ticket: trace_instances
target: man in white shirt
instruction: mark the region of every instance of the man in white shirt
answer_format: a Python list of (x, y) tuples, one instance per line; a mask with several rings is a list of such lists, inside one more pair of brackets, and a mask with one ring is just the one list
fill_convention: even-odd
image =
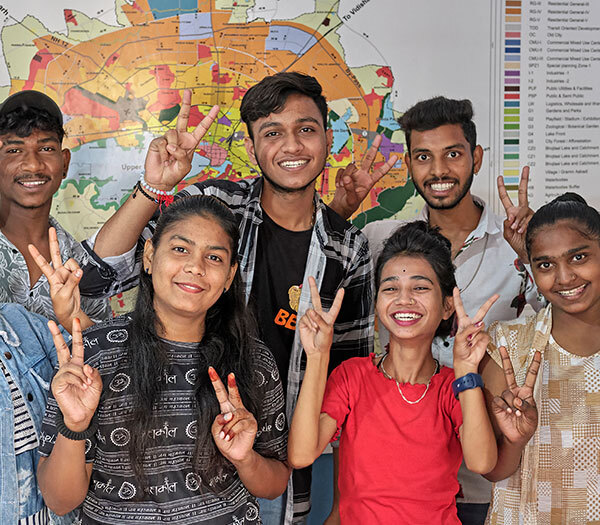
[[(500, 195), (508, 218), (502, 219), (481, 199), (472, 195), (470, 190), (473, 178), (482, 165), (483, 150), (476, 142), (476, 133), (471, 102), (467, 100), (453, 100), (439, 97), (417, 103), (398, 120), (406, 136), (407, 149), (404, 160), (416, 189), (426, 202), (426, 206), (415, 220), (423, 220), (436, 227), (451, 241), (457, 281), (466, 311), (471, 314), (493, 294), (498, 293), (500, 297), (487, 314), (486, 322), (517, 318), (527, 302), (536, 310), (540, 308), (534, 283), (526, 268), (527, 257), (523, 242), (525, 229), (531, 215), (527, 199), (528, 168), (524, 168), (519, 188), (519, 202), (515, 207), (507, 195), (501, 176), (498, 181)], [(491, 493), (491, 484), (482, 477), (466, 470), (463, 465), (459, 473), (462, 492), (457, 499), (459, 517), (463, 524), (484, 524)], [(345, 204), (345, 214), (351, 215), (358, 206), (360, 197), (368, 193), (370, 181), (361, 181), (352, 176), (352, 170), (345, 170), (335, 198)], [(385, 241), (404, 221), (391, 219), (368, 223), (363, 230), (369, 241), (373, 260), (377, 259)], [(433, 354), (442, 364), (452, 367), (453, 337), (434, 339)], [(380, 348), (385, 348), (390, 336), (379, 323)]]

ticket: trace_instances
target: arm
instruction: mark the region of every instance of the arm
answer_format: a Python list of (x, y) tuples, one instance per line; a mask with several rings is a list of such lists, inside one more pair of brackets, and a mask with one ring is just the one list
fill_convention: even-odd
[(344, 288), (339, 289), (329, 312), (323, 311), (316, 283), (312, 276), (309, 280), (313, 309), (308, 310), (297, 325), (307, 360), (307, 364), (298, 399), (292, 420), (288, 441), (288, 460), (296, 469), (310, 465), (322, 452), (335, 433), (337, 426), (336, 420), (321, 411), (327, 378), (327, 373), (329, 362), (329, 353), (333, 337), (333, 327), (344, 297)]
[(333, 199), (329, 206), (339, 215), (345, 219), (349, 219), (358, 208), (373, 187), (394, 165), (398, 159), (397, 155), (392, 155), (388, 160), (371, 172), (371, 168), (375, 160), (383, 136), (379, 135), (374, 138), (372, 145), (365, 154), (362, 160), (360, 169), (356, 167), (354, 162), (350, 163), (347, 167), (339, 170), (336, 175), (336, 191)]
[[(182, 103), (175, 129), (168, 130), (164, 136), (153, 140), (150, 145), (146, 158), (144, 179), (149, 186), (158, 190), (170, 192), (190, 171), (192, 158), (196, 147), (218, 114), (219, 107), (214, 105), (208, 114), (192, 132), (187, 131), (191, 102), (191, 90), (184, 90)], [(116, 213), (107, 221), (98, 234), (94, 246), (94, 251), (102, 258), (123, 254), (134, 247), (143, 229), (157, 209), (160, 196), (147, 189), (143, 190), (157, 202), (154, 202), (145, 196), (137, 187), (132, 194)]]
[[(76, 320), (73, 324), (73, 350), (72, 356), (55, 323), (48, 322), (55, 343), (59, 364), (59, 369), (52, 382), (52, 393), (63, 416), (66, 427), (73, 432), (82, 432), (89, 428), (93, 416), (98, 405), (102, 388), (102, 382), (98, 371), (85, 364), (83, 359), (84, 351), (80, 325)], [(40, 459), (37, 475), (41, 492), (48, 507), (56, 513), (62, 515), (76, 508), (84, 499), (88, 490), (93, 464), (86, 464), (84, 440), (71, 440), (59, 434), (49, 457)]]
[[(496, 441), (490, 420), (486, 408), (485, 398), (480, 387), (459, 392), (459, 399), (463, 416), (463, 423), (460, 428), (460, 439), (465, 463), (468, 469), (474, 472), (482, 474), (486, 473), (493, 469), (497, 461), (497, 448)], [(483, 357), (490, 337), (484, 332), (483, 318), (499, 296), (491, 296), (471, 320), (465, 312), (457, 287), (454, 291), (454, 303), (458, 324), (458, 329), (454, 344), (454, 367), (455, 377), (459, 378), (469, 373), (477, 373), (479, 364)]]

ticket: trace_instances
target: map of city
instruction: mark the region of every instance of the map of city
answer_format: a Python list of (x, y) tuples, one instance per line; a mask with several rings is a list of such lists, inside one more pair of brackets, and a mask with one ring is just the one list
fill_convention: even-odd
[[(193, 90), (190, 126), (195, 126), (215, 103), (221, 106), (219, 117), (197, 149), (189, 176), (178, 187), (210, 178), (240, 179), (259, 175), (248, 160), (244, 146), (246, 131), (239, 117), (240, 102), (247, 89), (267, 75), (294, 70), (313, 75), (322, 83), (329, 105), (328, 124), (333, 130), (333, 147), (325, 169), (316, 186), (327, 203), (333, 198), (336, 171), (354, 161), (359, 162), (377, 133), (384, 136), (376, 164), (382, 163), (395, 153), (401, 160), (405, 145), (390, 98), (395, 79), (390, 66), (380, 63), (353, 68), (346, 64), (346, 52), (336, 31), (343, 24), (337, 12), (338, 2), (316, 0), (315, 9), (288, 20), (264, 20), (251, 0), (115, 0), (116, 25), (104, 23), (100, 10), (97, 18), (73, 9), (63, 9), (67, 32), (52, 32), (45, 27), (44, 20), (30, 14), (19, 20), (5, 22), (1, 35), (4, 59), (10, 76), (10, 93), (25, 89), (41, 90), (56, 100), (65, 115), (66, 145), (73, 153), (70, 171), (55, 201), (52, 214), (79, 239), (85, 238), (103, 224), (129, 195), (142, 170), (145, 153), (151, 140), (174, 127), (185, 87)], [(420, 205), (400, 159), (391, 171), (373, 190), (353, 220), (358, 227), (373, 220), (416, 213)], [(10, 19), (10, 12), (0, 5), (0, 12)]]

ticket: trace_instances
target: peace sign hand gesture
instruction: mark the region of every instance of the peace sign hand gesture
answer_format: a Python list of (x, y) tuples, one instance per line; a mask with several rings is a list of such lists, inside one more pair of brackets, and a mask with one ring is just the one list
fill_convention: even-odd
[(507, 389), (499, 396), (494, 397), (492, 408), (499, 428), (508, 442), (522, 446), (530, 440), (536, 430), (538, 422), (538, 412), (533, 396), (533, 392), (541, 361), (541, 353), (536, 351), (527, 371), (524, 385), (520, 388), (516, 382), (513, 367), (505, 346), (500, 346), (499, 350), (502, 360), (502, 365), (507, 385)]
[(454, 343), (454, 368), (456, 377), (460, 377), (470, 372), (477, 372), (479, 364), (485, 354), (486, 349), (489, 342), (489, 337), (484, 330), (485, 326), (483, 320), (485, 316), (491, 307), (500, 296), (496, 293), (488, 299), (479, 309), (472, 319), (467, 315), (461, 299), (459, 290), (456, 286), (453, 291), (453, 296), (456, 315), (458, 324), (458, 328)]
[(363, 157), (359, 169), (354, 162), (343, 168), (338, 170), (336, 176), (336, 189), (334, 197), (330, 205), (340, 216), (347, 219), (356, 211), (361, 203), (375, 184), (393, 167), (398, 159), (397, 155), (392, 155), (385, 163), (375, 169), (371, 172), (372, 167), (382, 140), (382, 136), (378, 134), (373, 141), (372, 144)]
[(213, 367), (209, 367), (208, 371), (220, 408), (221, 413), (216, 416), (211, 428), (211, 432), (216, 445), (219, 450), (234, 466), (248, 459), (252, 451), (257, 429), (257, 422), (254, 416), (244, 406), (233, 373), (229, 374), (227, 378), (228, 390), (223, 384), (219, 376)]
[(305, 352), (307, 356), (322, 353), (328, 353), (332, 344), (334, 324), (342, 304), (344, 293), (344, 289), (340, 288), (337, 292), (330, 310), (326, 312), (322, 309), (321, 301), (315, 279), (309, 276), (309, 283), (313, 308), (307, 310), (299, 322), (298, 327), (302, 344)]
[(529, 206), (527, 190), (528, 190), (529, 172), (529, 167), (525, 166), (522, 171), (518, 189), (518, 204), (515, 206), (509, 196), (504, 183), (503, 177), (499, 176), (497, 181), (499, 196), (506, 213), (507, 217), (504, 222), (503, 235), (506, 240), (517, 254), (522, 262), (528, 263), (528, 258), (525, 243), (525, 237), (528, 224), (534, 212)]
[(33, 244), (29, 244), (28, 249), (34, 260), (48, 281), (50, 288), (50, 293), (56, 318), (65, 327), (71, 327), (75, 317), (86, 315), (81, 312), (80, 294), (78, 285), (83, 273), (78, 264), (72, 257), (63, 264), (57, 234), (55, 228), (49, 227), (49, 245), (52, 263), (51, 266)]
[(219, 106), (215, 105), (192, 132), (187, 131), (191, 105), (191, 91), (187, 89), (183, 91), (183, 98), (175, 129), (168, 130), (163, 137), (157, 138), (152, 141), (149, 147), (145, 162), (145, 180), (151, 187), (168, 192), (189, 173), (194, 152), (200, 141), (204, 136), (218, 115)]
[(72, 329), (72, 351), (70, 352), (57, 326), (53, 321), (49, 321), (48, 325), (52, 334), (57, 353), (59, 369), (52, 381), (52, 392), (63, 415), (65, 426), (75, 432), (82, 432), (88, 428), (99, 403), (102, 387), (102, 380), (98, 371), (89, 365), (84, 363), (84, 348), (81, 327), (78, 319), (74, 319)]

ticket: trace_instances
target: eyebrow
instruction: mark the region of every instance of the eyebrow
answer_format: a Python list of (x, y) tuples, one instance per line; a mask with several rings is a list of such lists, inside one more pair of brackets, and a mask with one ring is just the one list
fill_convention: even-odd
[[(274, 121), (269, 121), (271, 122), (266, 122), (259, 126), (258, 133), (266, 129), (283, 126), (280, 122)], [(297, 119), (295, 123), (305, 123), (309, 122), (320, 126), (322, 124), (318, 120), (312, 117), (302, 117), (304, 118)]]
[(554, 260), (558, 258), (568, 256), (584, 250), (589, 249), (589, 245), (583, 245), (578, 247), (570, 249), (559, 256), (555, 257), (544, 255), (539, 256), (532, 259), (533, 262), (546, 261), (550, 260)]
[[(465, 145), (460, 143), (458, 143), (443, 147), (444, 151), (448, 151), (450, 150), (457, 149), (466, 150)], [(412, 149), (411, 153), (418, 153), (428, 152), (432, 151), (428, 148), (415, 148), (413, 149)]]
[[(25, 143), (26, 142), (22, 139), (7, 139), (2, 141), (4, 144), (9, 145), (21, 145)], [(40, 139), (36, 142), (39, 144), (44, 144), (50, 142), (58, 143), (59, 142), (57, 138), (53, 137), (48, 137)]]
[[(193, 246), (197, 245), (195, 244), (197, 243), (192, 240), (187, 238), (179, 234), (174, 234), (171, 238), (171, 240), (178, 239)], [(206, 248), (210, 250), (223, 251), (229, 253), (229, 248), (225, 246), (219, 245), (210, 245)]]
[[(423, 280), (427, 281), (433, 285), (433, 281), (429, 278), (425, 276), (419, 275), (414, 275), (409, 278), (412, 280)], [(381, 280), (380, 285), (386, 282), (391, 281), (398, 281), (399, 277), (394, 275)]]

